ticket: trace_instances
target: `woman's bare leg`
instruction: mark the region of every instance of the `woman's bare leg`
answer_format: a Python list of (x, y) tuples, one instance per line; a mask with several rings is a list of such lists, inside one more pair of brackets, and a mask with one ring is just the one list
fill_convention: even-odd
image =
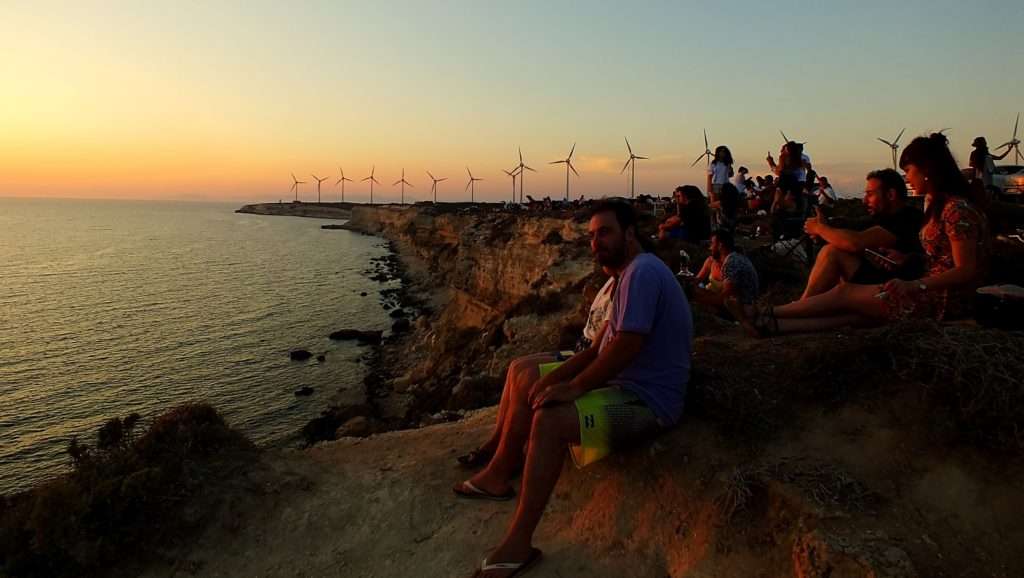
[(859, 285), (847, 283), (843, 283), (821, 294), (774, 308), (775, 317), (779, 319), (832, 317), (849, 314), (858, 314), (865, 317), (880, 319), (885, 319), (887, 312), (886, 303), (877, 297), (881, 290), (879, 285)]

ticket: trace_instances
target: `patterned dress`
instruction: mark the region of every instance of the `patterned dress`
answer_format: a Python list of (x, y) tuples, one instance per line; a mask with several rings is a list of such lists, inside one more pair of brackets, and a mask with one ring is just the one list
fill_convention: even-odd
[(979, 272), (974, 282), (962, 287), (935, 291), (913, 292), (901, 298), (887, 294), (885, 299), (889, 319), (928, 318), (941, 320), (966, 316), (969, 312), (973, 294), (983, 274), (988, 252), (988, 228), (986, 218), (979, 210), (963, 199), (951, 198), (945, 205), (939, 218), (927, 220), (919, 235), (926, 257), (927, 277), (934, 276), (955, 268), (952, 247), (952, 241), (962, 241), (975, 243), (977, 248), (976, 256)]

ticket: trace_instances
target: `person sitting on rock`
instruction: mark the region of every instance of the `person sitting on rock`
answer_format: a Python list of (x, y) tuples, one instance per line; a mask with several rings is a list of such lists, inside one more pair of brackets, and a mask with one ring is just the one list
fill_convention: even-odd
[(497, 452), (481, 472), (452, 488), (459, 497), (482, 499), (512, 499), (515, 495), (510, 481), (522, 467), (523, 473), (518, 505), (503, 539), (475, 575), (490, 577), (515, 575), (539, 561), (542, 553), (532, 545), (532, 538), (562, 470), (567, 447), (578, 467), (590, 464), (611, 452), (651, 437), (676, 423), (681, 415), (689, 373), (692, 330), (691, 311), (682, 290), (669, 268), (655, 255), (642, 251), (634, 210), (622, 201), (603, 201), (594, 208), (588, 227), (592, 251), (598, 263), (614, 271), (618, 279), (610, 317), (594, 344), (533, 384), (524, 384), (510, 393), (509, 407)]
[(585, 325), (574, 351), (543, 352), (517, 358), (512, 361), (507, 369), (505, 382), (499, 404), (496, 426), (488, 440), (476, 449), (458, 457), (456, 462), (468, 468), (480, 467), (488, 463), (498, 448), (508, 411), (512, 392), (532, 385), (540, 378), (556, 368), (572, 355), (591, 347), (603, 328), (611, 311), (612, 298), (616, 284), (614, 272), (606, 266), (602, 266), (602, 272), (609, 277), (592, 300)]
[(711, 254), (696, 279), (700, 280), (705, 277), (710, 280), (705, 287), (696, 287), (694, 293), (694, 302), (725, 310), (738, 321), (752, 318), (754, 314), (754, 306), (759, 290), (759, 279), (755, 268), (746, 256), (736, 251), (735, 238), (731, 231), (720, 229), (711, 234)]
[[(758, 311), (750, 331), (761, 336), (774, 334), (833, 330), (839, 327), (875, 325), (906, 319), (929, 319), (937, 321), (960, 318), (968, 314), (976, 289), (984, 277), (990, 249), (987, 218), (974, 204), (970, 186), (949, 150), (947, 138), (939, 132), (926, 137), (917, 137), (903, 151), (899, 163), (913, 189), (926, 196), (924, 224), (919, 235), (925, 254), (926, 267), (924, 276), (912, 280), (892, 279), (882, 284), (841, 283), (826, 292), (781, 306)], [(898, 265), (904, 256), (893, 253)]]
[(869, 229), (858, 231), (830, 226), (820, 210), (804, 223), (804, 231), (827, 242), (818, 254), (801, 298), (805, 299), (828, 291), (842, 281), (864, 284), (883, 283), (893, 278), (912, 279), (921, 276), (923, 261), (919, 258), (909, 259), (904, 266), (891, 270), (879, 255), (889, 260), (890, 253), (919, 256), (923, 253), (918, 235), (924, 222), (924, 213), (907, 203), (907, 189), (902, 176), (893, 169), (871, 171), (866, 178), (864, 205), (875, 223)]
[(711, 226), (711, 217), (707, 202), (703, 195), (697, 187), (690, 185), (676, 187), (673, 193), (673, 201), (676, 208), (675, 214), (670, 216), (658, 227), (659, 231), (658, 235), (659, 239), (678, 239), (694, 243), (704, 241), (709, 238)]

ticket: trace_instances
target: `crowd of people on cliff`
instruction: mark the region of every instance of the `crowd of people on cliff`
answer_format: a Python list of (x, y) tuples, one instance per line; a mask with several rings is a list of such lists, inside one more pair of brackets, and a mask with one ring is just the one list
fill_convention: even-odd
[[(461, 466), (479, 470), (452, 490), (467, 499), (519, 500), (502, 542), (486, 557), (475, 576), (518, 576), (539, 562), (542, 555), (532, 539), (568, 454), (579, 468), (595, 462), (613, 451), (634, 446), (674, 426), (681, 418), (689, 376), (693, 326), (692, 303), (738, 322), (754, 336), (827, 330), (844, 326), (871, 326), (908, 318), (951, 319), (965, 314), (986, 269), (988, 230), (985, 214), (972, 194), (978, 190), (959, 169), (941, 133), (914, 139), (904, 150), (899, 163), (907, 179), (891, 168), (872, 171), (865, 178), (864, 203), (873, 223), (867, 228), (851, 229), (830, 222), (823, 209), (837, 199), (826, 178), (816, 176), (799, 143), (787, 142), (777, 163), (771, 155), (766, 159), (773, 175), (753, 180), (744, 166), (733, 175), (729, 150), (719, 146), (708, 170), (707, 195), (691, 184), (673, 191), (673, 209), (658, 226), (655, 237), (662, 243), (706, 244), (710, 254), (695, 274), (684, 270), (675, 275), (662, 259), (649, 251), (650, 236), (641, 232), (635, 205), (625, 200), (599, 201), (591, 207), (588, 228), (591, 252), (607, 279), (594, 298), (577, 350), (534, 354), (516, 359), (509, 365), (494, 429), (486, 442), (458, 459)], [(736, 245), (737, 218), (744, 212), (770, 214), (773, 236), (803, 235), (819, 244), (802, 296), (781, 306), (759, 305), (760, 280), (754, 264)], [(925, 200), (923, 211), (909, 203), (906, 182)], [(987, 165), (981, 155), (971, 169), (979, 181)], [(512, 482), (519, 473), (523, 477), (517, 494)]]

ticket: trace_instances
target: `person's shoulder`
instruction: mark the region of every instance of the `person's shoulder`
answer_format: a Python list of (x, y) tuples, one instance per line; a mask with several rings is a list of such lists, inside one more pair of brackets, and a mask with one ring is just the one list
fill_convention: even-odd
[(635, 257), (631, 266), (633, 276), (658, 277), (666, 275), (674, 280), (674, 277), (666, 264), (659, 257), (653, 254), (645, 252), (640, 254)]

